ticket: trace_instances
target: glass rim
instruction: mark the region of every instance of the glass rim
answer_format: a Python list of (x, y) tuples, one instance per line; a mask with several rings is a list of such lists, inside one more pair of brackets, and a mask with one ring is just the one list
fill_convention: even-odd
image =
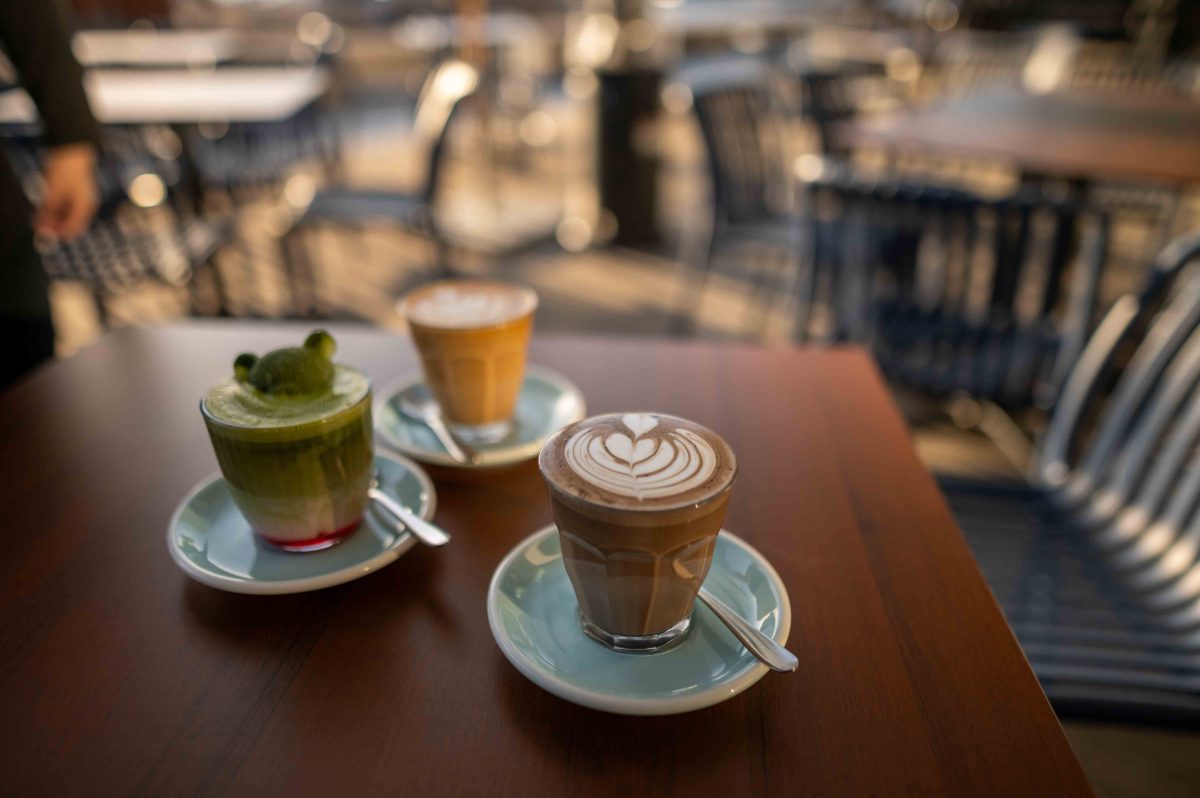
[[(477, 332), (497, 329), (517, 324), (534, 315), (540, 304), (540, 297), (532, 287), (519, 283), (493, 279), (479, 278), (452, 278), (432, 281), (410, 291), (400, 298), (396, 305), (396, 310), (408, 325), (419, 328), (448, 334)], [(491, 285), (523, 292), (531, 301), (528, 308), (520, 314), (499, 322), (467, 326), (442, 326), (414, 321), (408, 311), (408, 304), (414, 296), (437, 286), (450, 286), (464, 284)]]
[(272, 426), (249, 426), (230, 422), (217, 417), (206, 407), (207, 393), (199, 399), (199, 404), (202, 415), (206, 422), (218, 428), (241, 432), (263, 432), (300, 429), (309, 426), (317, 427), (327, 424), (340, 416), (356, 409), (365, 402), (369, 407), (373, 399), (373, 383), (370, 377), (360, 370), (346, 366), (339, 366), (362, 376), (367, 382), (366, 389), (362, 396), (354, 402), (327, 415), (297, 423)]
[(543, 457), (551, 448), (566, 429), (599, 417), (626, 414), (621, 412), (601, 413), (573, 423), (556, 432), (543, 445), (537, 459), (539, 472), (543, 480), (554, 495), (583, 507), (592, 507), (607, 511), (648, 515), (701, 507), (718, 499), (731, 491), (740, 472), (740, 464), (736, 454), (724, 439), (711, 429), (689, 419), (671, 414), (650, 411), (646, 414), (683, 421), (701, 427), (720, 439), (730, 454), (732, 470), (727, 481), (718, 488), (696, 499), (674, 503), (641, 508), (582, 498), (564, 489), (553, 476), (547, 473), (543, 463)]

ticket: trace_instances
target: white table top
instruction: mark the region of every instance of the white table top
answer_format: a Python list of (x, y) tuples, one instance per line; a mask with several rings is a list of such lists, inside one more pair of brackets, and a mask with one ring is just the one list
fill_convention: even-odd
[(145, 67), (178, 67), (212, 65), (231, 60), (238, 53), (238, 40), (233, 30), (99, 30), (81, 31), (74, 36), (72, 48), (77, 59), (84, 66), (100, 66), (123, 65)]
[[(322, 96), (330, 88), (330, 73), (325, 67), (290, 68), (284, 67), (235, 67), (204, 71), (174, 70), (90, 70), (85, 77), (85, 84), (92, 108), (99, 121), (109, 124), (133, 124), (227, 122), (266, 122), (287, 120)], [(12, 124), (29, 123), (36, 120), (36, 108), (22, 90), (13, 90), (0, 95), (0, 123)]]
[(715, 35), (750, 28), (765, 30), (782, 30), (807, 27), (831, 21), (833, 14), (823, 8), (773, 0), (741, 0), (737, 2), (690, 2), (666, 8), (651, 5), (645, 17), (660, 31), (668, 35), (681, 36)]
[[(413, 14), (390, 28), (390, 36), (393, 43), (402, 49), (423, 52), (430, 52), (463, 42), (463, 25), (453, 16), (441, 15)], [(538, 41), (546, 37), (544, 29), (527, 14), (501, 12), (488, 14), (483, 20), (481, 32), (484, 42), (490, 47), (514, 47)]]

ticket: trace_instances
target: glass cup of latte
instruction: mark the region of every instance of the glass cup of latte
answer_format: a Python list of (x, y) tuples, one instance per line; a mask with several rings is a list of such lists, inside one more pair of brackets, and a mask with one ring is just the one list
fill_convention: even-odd
[(476, 280), (450, 280), (431, 283), (406, 295), (397, 306), (407, 321), (422, 364), (425, 381), (455, 435), (469, 444), (494, 443), (510, 433), (516, 401), (523, 383), (527, 349), (538, 299), (531, 288), (500, 282)]
[(553, 516), (559, 532), (564, 565), (577, 598), (584, 632), (601, 643), (618, 651), (658, 651), (683, 637), (689, 629), (695, 597), (708, 572), (737, 471), (736, 457), (723, 439), (711, 430), (685, 419), (657, 413), (619, 413), (593, 417), (567, 426), (543, 446), (538, 463), (549, 492)]

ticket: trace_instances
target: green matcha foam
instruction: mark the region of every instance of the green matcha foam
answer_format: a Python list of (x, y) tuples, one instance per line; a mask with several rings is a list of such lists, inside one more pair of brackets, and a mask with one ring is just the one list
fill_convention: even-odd
[(333, 384), (326, 393), (298, 397), (280, 396), (264, 393), (231, 377), (212, 387), (204, 401), (207, 412), (218, 421), (235, 426), (261, 428), (294, 426), (323, 419), (353, 406), (365, 396), (369, 387), (368, 377), (347, 367), (336, 366)]
[(360, 372), (331, 362), (337, 346), (328, 333), (318, 330), (309, 335), (303, 346), (278, 349), (261, 357), (243, 353), (234, 362), (234, 376), (215, 385), (205, 397), (204, 408), (213, 419), (232, 426), (257, 429), (292, 427), (322, 420), (352, 407), (366, 396), (370, 388), (369, 379)]

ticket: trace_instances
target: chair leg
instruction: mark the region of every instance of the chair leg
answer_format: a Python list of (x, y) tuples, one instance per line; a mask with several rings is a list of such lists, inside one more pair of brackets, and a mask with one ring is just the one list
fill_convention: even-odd
[(450, 279), (455, 277), (455, 271), (452, 265), (452, 248), (448, 241), (441, 235), (434, 233), (432, 239), (435, 250), (435, 276), (440, 279)]
[(761, 339), (765, 334), (771, 302), (770, 276), (774, 263), (773, 253), (768, 251), (755, 258), (758, 262), (752, 275), (749, 293), (747, 297), (743, 314), (743, 328), (750, 332), (751, 337)]
[(820, 260), (822, 256), (818, 238), (820, 232), (816, 221), (813, 220), (803, 228), (805, 239), (796, 247), (795, 274), (792, 282), (791, 299), (794, 308), (791, 328), (792, 340), (798, 343), (806, 343), (809, 339), (813, 306), (817, 299), (817, 291), (820, 272)]
[(291, 295), (292, 314), (298, 317), (315, 317), (319, 315), (319, 304), (315, 273), (309, 253), (311, 231), (309, 225), (298, 225), (291, 229), (280, 238), (280, 252)]
[(294, 250), (296, 246), (295, 236), (297, 228), (291, 227), (278, 239), (279, 257), (287, 284), (287, 289), (291, 297), (291, 313), (298, 313), (300, 304), (297, 294), (297, 273)]
[(107, 331), (110, 327), (110, 318), (104, 298), (103, 293), (97, 289), (92, 289), (92, 295), (93, 301), (97, 314), (98, 323), (102, 331)]
[(697, 330), (700, 307), (710, 279), (716, 257), (715, 238), (715, 231), (710, 231), (704, 242), (697, 247), (695, 252), (682, 258), (680, 270), (680, 282), (679, 295), (670, 328), (673, 333), (680, 335), (693, 335)]
[(204, 309), (201, 302), (197, 284), (194, 275), (192, 279), (187, 285), (189, 312), (191, 316), (196, 317), (203, 315)]
[(205, 263), (205, 268), (210, 272), (217, 302), (217, 315), (223, 317), (229, 317), (231, 313), (228, 300), (228, 290), (216, 260), (215, 252)]
[(755, 336), (760, 341), (765, 341), (770, 330), (772, 318), (777, 308), (778, 298), (785, 295), (789, 287), (784, 286), (791, 282), (784, 274), (791, 261), (791, 253), (775, 251), (771, 253), (767, 261), (771, 271), (762, 281), (762, 289), (759, 296), (758, 301), (761, 306), (761, 312), (755, 326)]
[(316, 133), (319, 144), (321, 164), (324, 175), (328, 181), (333, 182), (339, 181), (342, 176), (344, 160), (342, 143), (343, 139), (341, 125), (336, 115), (331, 115), (322, 125), (318, 124)]
[(197, 277), (207, 272), (211, 277), (213, 288), (217, 303), (217, 316), (226, 317), (230, 315), (225, 285), (215, 263), (215, 253), (203, 261), (193, 266), (193, 275), (187, 286), (189, 301), (189, 311), (192, 316), (199, 316), (206, 315), (206, 310), (201, 300)]

